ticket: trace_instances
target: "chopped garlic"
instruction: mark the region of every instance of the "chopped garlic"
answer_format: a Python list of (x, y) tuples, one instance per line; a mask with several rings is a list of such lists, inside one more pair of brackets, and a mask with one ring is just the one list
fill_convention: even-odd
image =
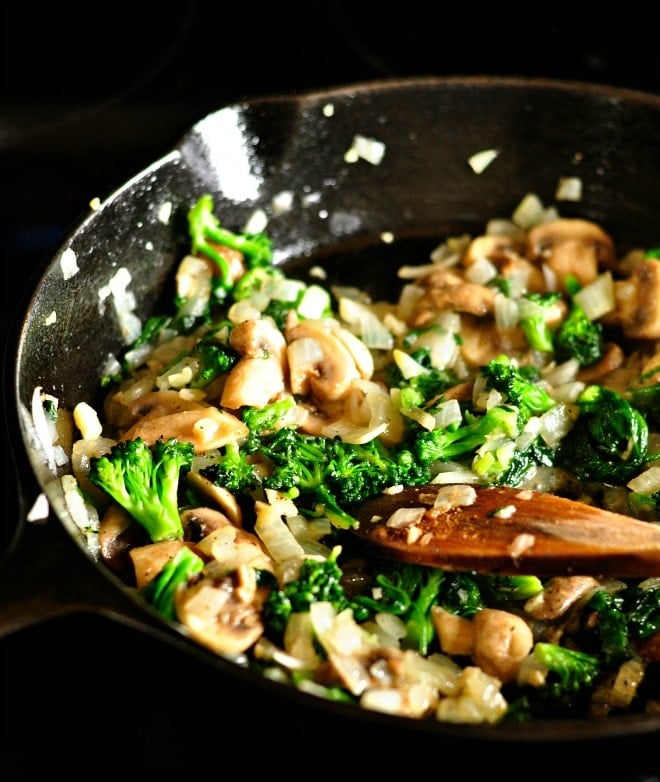
[(158, 211), (158, 219), (161, 223), (166, 225), (169, 224), (170, 219), (172, 212), (173, 206), (171, 201), (165, 201), (160, 207)]
[(38, 521), (47, 519), (49, 512), (49, 503), (47, 497), (44, 493), (40, 493), (36, 499), (26, 517), (28, 522)]
[(475, 173), (480, 174), (495, 160), (499, 153), (497, 149), (485, 149), (474, 154), (468, 159), (468, 163)]
[(75, 252), (69, 247), (62, 252), (60, 259), (60, 268), (61, 268), (64, 280), (70, 279), (78, 273), (79, 269)]
[(266, 230), (268, 223), (268, 217), (263, 209), (256, 209), (249, 218), (245, 224), (243, 229), (245, 232), (254, 234), (262, 232)]
[(582, 199), (582, 179), (575, 177), (561, 177), (558, 181), (557, 187), (555, 193), (555, 199), (558, 201), (570, 201), (577, 202)]
[(384, 156), (386, 147), (384, 143), (372, 138), (371, 138), (359, 134), (355, 135), (351, 146), (346, 152), (344, 156), (345, 163), (354, 163), (362, 159), (374, 165), (380, 165)]

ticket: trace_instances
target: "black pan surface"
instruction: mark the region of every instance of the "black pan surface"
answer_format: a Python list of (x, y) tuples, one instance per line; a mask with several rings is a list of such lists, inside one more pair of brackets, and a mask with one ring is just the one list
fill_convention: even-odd
[[(0, 574), (0, 636), (28, 628), (38, 641), (39, 625), (60, 616), (87, 612), (97, 617), (101, 634), (107, 621), (124, 624), (156, 654), (179, 654), (202, 679), (238, 685), (248, 701), (257, 692), (276, 708), (322, 716), (332, 726), (406, 737), (406, 741), (444, 747), (458, 741), (500, 747), (607, 740), (656, 734), (660, 718), (634, 717), (587, 723), (540, 724), (528, 727), (466, 727), (388, 718), (315, 701), (262, 680), (190, 643), (135, 600), (105, 568), (90, 559), (25, 417), (35, 387), (42, 387), (71, 409), (78, 400), (97, 401), (97, 381), (106, 356), (122, 347), (112, 312), (99, 305), (98, 292), (120, 265), (129, 268), (141, 318), (155, 312), (170, 283), (170, 274), (186, 245), (185, 211), (201, 193), (211, 192), (224, 225), (240, 227), (257, 207), (266, 210), (277, 262), (296, 270), (320, 261), (334, 277), (384, 292), (395, 281), (394, 270), (413, 249), (420, 251), (445, 234), (479, 230), (491, 216), (509, 216), (524, 194), (532, 192), (551, 205), (559, 178), (573, 175), (583, 180), (583, 200), (559, 205), (564, 216), (579, 215), (606, 225), (619, 248), (657, 244), (660, 207), (660, 97), (621, 88), (537, 79), (479, 77), (457, 78), (427, 77), (362, 83), (294, 96), (256, 98), (222, 108), (198, 121), (173, 149), (84, 214), (48, 265), (40, 270), (15, 337), (11, 388), (5, 399), (7, 419), (17, 444), (15, 459), (22, 501), (18, 531), (12, 518), (3, 533), (11, 544)], [(356, 133), (383, 141), (386, 151), (381, 165), (343, 160)], [(47, 522), (25, 522), (29, 511), (40, 492), (47, 494), (52, 512)], [(499, 155), (483, 173), (475, 174), (466, 160), (483, 149), (496, 149)], [(294, 208), (283, 214), (274, 214), (274, 198), (285, 190), (294, 193)], [(64, 280), (60, 261), (72, 249), (80, 271)], [(379, 236), (391, 230), (396, 241), (385, 253)], [(162, 220), (162, 205), (172, 204), (171, 217)], [(169, 685), (179, 685), (180, 671)]]

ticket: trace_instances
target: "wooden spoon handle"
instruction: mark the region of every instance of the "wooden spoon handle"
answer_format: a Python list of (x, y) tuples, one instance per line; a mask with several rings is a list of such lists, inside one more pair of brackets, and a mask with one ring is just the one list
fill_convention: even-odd
[[(414, 563), (451, 570), (470, 570), (489, 573), (550, 575), (577, 574), (611, 577), (644, 577), (660, 575), (660, 528), (651, 523), (550, 494), (506, 487), (462, 487), (457, 496), (459, 504), (436, 502), (437, 493), (446, 494), (449, 487), (431, 485), (406, 489), (398, 494), (380, 495), (353, 513), (361, 523), (355, 533), (383, 555)], [(473, 501), (465, 504), (470, 495)]]

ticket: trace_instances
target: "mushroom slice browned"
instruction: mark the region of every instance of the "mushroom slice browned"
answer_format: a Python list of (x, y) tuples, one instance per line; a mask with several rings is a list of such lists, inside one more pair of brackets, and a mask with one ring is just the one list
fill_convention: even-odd
[(182, 411), (153, 418), (146, 417), (137, 422), (122, 436), (123, 441), (141, 438), (148, 444), (152, 444), (159, 439), (175, 438), (182, 441), (188, 441), (192, 443), (197, 454), (218, 448), (231, 442), (235, 442), (248, 435), (248, 428), (241, 420), (229, 412), (209, 405), (195, 409)]
[(597, 223), (577, 218), (562, 218), (541, 223), (528, 231), (526, 255), (532, 261), (545, 264), (555, 275), (557, 289), (565, 290), (564, 282), (567, 276), (574, 276), (583, 287), (593, 281), (601, 270), (613, 267), (615, 259), (614, 245), (610, 236)]
[(134, 568), (136, 585), (139, 589), (143, 587), (159, 574), (163, 568), (187, 544), (180, 540), (165, 540), (132, 548), (129, 555)]
[(494, 290), (485, 285), (469, 282), (459, 275), (449, 270), (441, 269), (429, 274), (417, 281), (417, 285), (425, 291), (415, 303), (412, 314), (408, 319), (408, 324), (414, 328), (422, 327), (430, 323), (437, 314), (445, 310), (452, 310), (463, 313), (467, 313), (480, 317), (493, 313), (495, 300), (495, 294)]
[(620, 324), (625, 336), (635, 339), (658, 339), (660, 335), (660, 260), (654, 259), (645, 259), (634, 266), (628, 279), (615, 282), (615, 297), (616, 307), (613, 316)]
[(219, 654), (240, 654), (254, 644), (262, 634), (264, 629), (261, 617), (261, 608), (268, 592), (257, 584), (257, 574), (254, 568), (247, 566), (240, 566), (235, 570), (219, 577), (204, 576), (178, 591), (175, 598), (175, 603), (178, 619), (188, 630), (191, 636), (204, 646)]

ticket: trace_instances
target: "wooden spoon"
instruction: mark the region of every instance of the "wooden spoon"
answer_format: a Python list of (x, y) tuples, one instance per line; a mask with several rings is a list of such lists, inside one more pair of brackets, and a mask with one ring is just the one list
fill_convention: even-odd
[(660, 526), (551, 494), (506, 487), (485, 487), (427, 485), (405, 489), (399, 493), (379, 495), (351, 512), (360, 522), (355, 534), (383, 556), (418, 564), (452, 570), (476, 571), (484, 573), (554, 575), (593, 575), (607, 577), (647, 577), (660, 575)]

